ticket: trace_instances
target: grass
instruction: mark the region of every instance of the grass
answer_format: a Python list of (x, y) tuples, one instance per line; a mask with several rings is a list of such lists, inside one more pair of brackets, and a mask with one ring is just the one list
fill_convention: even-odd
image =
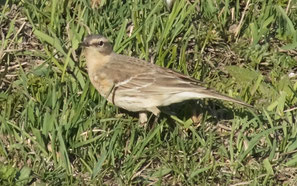
[[(89, 0), (48, 1), (42, 0), (10, 0), (1, 3), (0, 26), (1, 41), (0, 46), (0, 123), (0, 185), (25, 185), (29, 184), (48, 185), (164, 185), (295, 185), (297, 181), (296, 167), (297, 163), (297, 98), (296, 63), (297, 33), (296, 29), (297, 17), (296, 1), (261, 1), (257, 0), (239, 1), (196, 1), (176, 0), (171, 10), (161, 1), (122, 1), (118, 0), (101, 2), (92, 6)], [(202, 81), (207, 85), (223, 93), (243, 100), (255, 106), (256, 110), (252, 110), (224, 102), (207, 100), (198, 102), (197, 107), (201, 114), (199, 123), (193, 123), (189, 116), (193, 104), (178, 105), (171, 108), (177, 114), (170, 116), (162, 115), (158, 123), (151, 130), (147, 130), (139, 125), (137, 118), (125, 113), (105, 101), (97, 92), (91, 84), (86, 73), (84, 60), (78, 49), (79, 42), (89, 33), (100, 33), (113, 41), (115, 52), (135, 56), (168, 68), (174, 69)]]

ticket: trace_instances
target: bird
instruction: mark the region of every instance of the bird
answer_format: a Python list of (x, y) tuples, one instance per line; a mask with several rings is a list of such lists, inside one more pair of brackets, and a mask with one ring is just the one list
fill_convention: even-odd
[(100, 34), (93, 34), (85, 37), (83, 41), (79, 44), (83, 49), (83, 54), (85, 57), (88, 75), (92, 84), (96, 89), (100, 95), (107, 99), (107, 101), (121, 108), (131, 112), (139, 112), (139, 123), (147, 123), (147, 113), (152, 112), (157, 118), (161, 112), (159, 108), (188, 100), (195, 100), (205, 98), (211, 98), (228, 101), (243, 105), (243, 106), (252, 107), (252, 106), (244, 102), (222, 94), (212, 89), (205, 87), (202, 82), (173, 70), (156, 65), (134, 57), (118, 54), (113, 51), (113, 47), (110, 41)]

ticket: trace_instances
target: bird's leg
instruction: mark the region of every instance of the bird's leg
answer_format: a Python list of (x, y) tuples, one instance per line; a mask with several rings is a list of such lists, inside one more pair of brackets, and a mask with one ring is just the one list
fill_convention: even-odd
[(148, 109), (148, 111), (152, 112), (155, 117), (153, 123), (151, 122), (148, 123), (148, 121), (147, 112), (140, 112), (139, 115), (139, 119), (140, 125), (147, 129), (149, 129), (153, 128), (153, 127), (157, 122), (159, 118), (160, 112), (160, 110), (156, 107)]
[(151, 111), (154, 115), (155, 116), (154, 121), (151, 126), (152, 129), (154, 126), (158, 121), (160, 114), (160, 110), (156, 107), (153, 108), (152, 108), (148, 111)]
[(139, 115), (139, 121), (142, 126), (145, 126), (148, 120), (147, 115), (147, 113), (145, 112), (140, 112)]
[(155, 115), (154, 121), (152, 125), (153, 125), (152, 128), (156, 123), (157, 125), (158, 120), (160, 116), (160, 113), (156, 114), (158, 115)]

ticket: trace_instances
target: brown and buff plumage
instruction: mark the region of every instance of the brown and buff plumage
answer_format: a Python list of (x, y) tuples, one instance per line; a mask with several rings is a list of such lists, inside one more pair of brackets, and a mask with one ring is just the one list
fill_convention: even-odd
[(86, 37), (81, 45), (85, 48), (85, 54), (88, 72), (91, 82), (100, 94), (115, 105), (132, 112), (140, 112), (140, 122), (146, 122), (147, 118), (145, 112), (151, 112), (155, 115), (158, 116), (160, 112), (158, 107), (165, 106), (187, 100), (205, 98), (214, 98), (234, 102), (242, 105), (251, 107), (249, 104), (219, 93), (211, 89), (203, 87), (201, 82), (197, 80), (177, 72), (149, 63), (140, 59), (114, 53), (112, 49), (112, 46), (107, 39), (100, 35), (91, 35)]

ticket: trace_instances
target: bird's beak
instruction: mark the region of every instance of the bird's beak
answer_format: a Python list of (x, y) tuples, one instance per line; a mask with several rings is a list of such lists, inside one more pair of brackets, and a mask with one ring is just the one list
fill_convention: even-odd
[(90, 46), (84, 41), (80, 43), (79, 44), (79, 48), (84, 48)]
[(80, 56), (82, 52), (84, 48), (85, 48), (89, 46), (85, 41), (81, 42), (80, 42), (77, 49), (76, 50), (76, 51)]

